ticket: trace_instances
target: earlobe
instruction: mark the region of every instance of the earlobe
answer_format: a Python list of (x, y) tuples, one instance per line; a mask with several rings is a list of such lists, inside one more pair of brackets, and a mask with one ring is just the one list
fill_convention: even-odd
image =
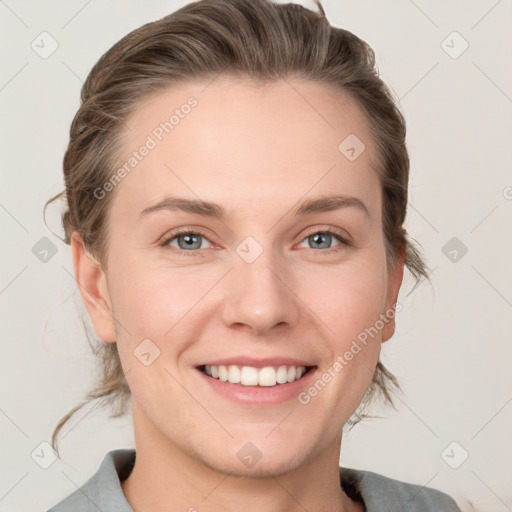
[(388, 340), (393, 336), (396, 327), (395, 316), (395, 308), (403, 278), (405, 258), (405, 245), (402, 245), (395, 264), (390, 273), (388, 281), (388, 285), (386, 307), (384, 314), (388, 319), (385, 323), (385, 325), (382, 330), (382, 343)]
[(79, 233), (74, 232), (71, 238), (71, 246), (75, 277), (79, 291), (96, 333), (99, 338), (107, 342), (115, 342), (116, 340), (114, 323), (112, 313), (112, 308), (107, 285), (106, 275), (101, 265), (85, 248), (82, 238)]

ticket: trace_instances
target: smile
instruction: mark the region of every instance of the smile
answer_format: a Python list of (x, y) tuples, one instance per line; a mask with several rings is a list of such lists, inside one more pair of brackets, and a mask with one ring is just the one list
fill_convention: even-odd
[(272, 387), (278, 384), (285, 384), (293, 382), (302, 378), (312, 367), (287, 365), (273, 366), (269, 366), (258, 368), (249, 366), (229, 365), (230, 366), (222, 365), (218, 366), (210, 365), (203, 365), (198, 368), (208, 376), (221, 381), (246, 386)]

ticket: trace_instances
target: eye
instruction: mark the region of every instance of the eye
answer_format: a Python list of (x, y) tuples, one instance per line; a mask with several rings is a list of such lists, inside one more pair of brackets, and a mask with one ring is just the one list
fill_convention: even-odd
[[(199, 250), (209, 248), (204, 246), (203, 242), (206, 241), (211, 244), (208, 238), (198, 232), (187, 230), (172, 234), (159, 244), (165, 248), (173, 247), (172, 251), (184, 256), (194, 256), (202, 254)], [(321, 249), (321, 252), (329, 253), (342, 250), (343, 248), (351, 245), (340, 231), (330, 228), (326, 229), (313, 231), (304, 238), (302, 244), (305, 242), (312, 244), (312, 249)], [(333, 239), (338, 241), (337, 245), (332, 246)]]
[[(302, 243), (306, 242), (312, 244), (312, 248), (320, 249), (325, 252), (337, 251), (342, 250), (344, 246), (349, 246), (350, 244), (341, 233), (336, 230), (330, 228), (328, 229), (314, 231), (308, 235), (306, 237)], [(334, 237), (339, 243), (332, 247), (331, 245)]]
[[(199, 233), (191, 231), (183, 231), (178, 233), (174, 233), (170, 238), (168, 238), (161, 243), (161, 246), (166, 247), (173, 247), (179, 254), (190, 255), (195, 255), (198, 250), (207, 248), (201, 243), (205, 240), (209, 240), (205, 236)], [(174, 242), (178, 245), (173, 245)]]

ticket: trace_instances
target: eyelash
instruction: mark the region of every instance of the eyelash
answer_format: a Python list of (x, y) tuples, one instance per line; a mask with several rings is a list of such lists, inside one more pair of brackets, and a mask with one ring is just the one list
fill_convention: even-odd
[[(186, 256), (194, 256), (203, 255), (199, 252), (202, 249), (194, 249), (189, 251), (185, 251), (174, 247), (170, 248), (169, 243), (181, 235), (192, 235), (199, 236), (211, 242), (206, 236), (199, 232), (188, 230), (183, 230), (174, 233), (159, 244), (162, 247), (167, 249), (176, 254)], [(352, 243), (347, 240), (342, 234), (341, 232), (332, 228), (325, 229), (316, 229), (306, 234), (301, 243), (306, 239), (311, 236), (318, 233), (334, 235), (341, 244), (329, 249), (323, 249), (314, 252), (320, 252), (325, 254), (329, 254), (343, 250), (344, 248), (352, 246)]]

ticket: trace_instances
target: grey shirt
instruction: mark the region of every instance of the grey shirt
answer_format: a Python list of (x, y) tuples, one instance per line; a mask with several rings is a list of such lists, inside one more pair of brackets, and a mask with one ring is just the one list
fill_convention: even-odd
[[(367, 512), (461, 512), (455, 501), (445, 493), (431, 488), (395, 480), (373, 472), (340, 467), (340, 484), (348, 496), (364, 503)], [(135, 449), (117, 449), (107, 453), (97, 472), (79, 488), (52, 508), (48, 512), (133, 512), (122, 491), (121, 482), (127, 478), (133, 469), (135, 461)]]

